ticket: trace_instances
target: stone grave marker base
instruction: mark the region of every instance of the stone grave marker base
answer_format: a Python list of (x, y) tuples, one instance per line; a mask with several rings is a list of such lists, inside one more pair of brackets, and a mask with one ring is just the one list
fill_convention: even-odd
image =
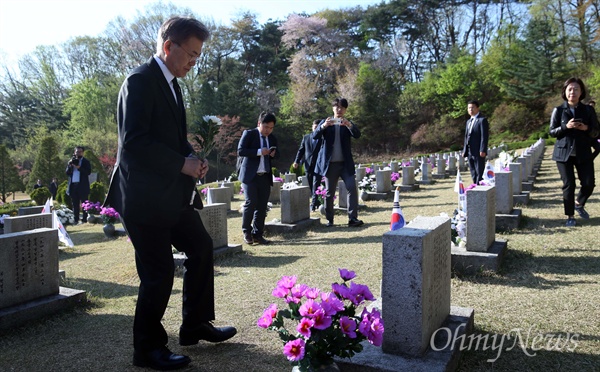
[(367, 196), (366, 197), (363, 201), (374, 200), (385, 200), (389, 198), (393, 197), (394, 193), (392, 192), (386, 192), (382, 193), (374, 192), (367, 192)]
[(45, 316), (50, 315), (75, 306), (86, 301), (86, 292), (82, 290), (78, 290), (60, 286), (58, 294), (43, 297), (5, 308), (0, 310), (0, 330), (17, 327), (31, 322)]
[(298, 221), (293, 224), (287, 224), (279, 222), (265, 222), (265, 231), (272, 235), (275, 235), (284, 233), (304, 231), (313, 227), (320, 225), (320, 218), (316, 217), (310, 217), (310, 218)]
[(497, 271), (500, 266), (507, 248), (507, 242), (503, 240), (495, 240), (486, 252), (468, 251), (464, 248), (453, 246), (451, 248), (451, 265), (452, 269), (463, 274), (474, 274), (481, 270)]
[[(447, 327), (452, 337), (456, 336), (454, 345), (438, 351), (428, 348), (422, 357), (406, 357), (384, 353), (381, 347), (375, 347), (366, 341), (362, 343), (363, 351), (357, 354), (350, 359), (344, 359), (336, 358), (335, 361), (343, 372), (395, 372), (399, 371), (422, 372), (440, 372), (453, 371), (458, 368), (461, 354), (460, 345), (461, 335), (467, 336), (472, 333), (474, 321), (474, 309), (451, 306), (450, 313), (440, 328)], [(436, 334), (436, 344), (440, 348), (447, 343), (448, 332), (441, 331)]]
[(527, 205), (529, 201), (530, 197), (530, 192), (528, 191), (526, 192), (522, 192), (521, 194), (517, 195), (513, 195), (513, 206), (520, 205)]
[(431, 179), (427, 180), (418, 180), (416, 181), (418, 184), (429, 185), (435, 184), (435, 181)]
[(522, 181), (522, 191), (532, 191), (533, 189), (533, 182), (528, 182), (524, 181), (523, 183)]
[(410, 185), (401, 185), (399, 186), (399, 190), (402, 192), (407, 192), (416, 191), (420, 189), (420, 185), (418, 184), (414, 184)]
[(522, 215), (522, 209), (514, 209), (508, 214), (496, 214), (496, 232), (511, 230), (517, 229), (520, 223)]
[[(244, 251), (241, 244), (227, 244), (229, 245), (213, 249), (213, 258), (215, 258), (226, 255), (233, 254)], [(174, 264), (177, 273), (182, 272), (184, 268), (183, 264), (186, 258), (187, 258), (184, 254), (180, 253), (173, 254)]]
[(433, 177), (431, 178), (438, 179), (444, 179), (448, 178), (448, 175), (446, 174), (435, 174), (435, 173), (431, 175)]
[[(342, 215), (347, 214), (347, 210), (349, 210), (345, 207), (341, 207), (337, 204), (335, 205), (334, 206), (334, 214), (337, 215)], [(359, 198), (358, 210), (363, 210), (367, 208), (368, 207), (364, 204), (361, 204)]]

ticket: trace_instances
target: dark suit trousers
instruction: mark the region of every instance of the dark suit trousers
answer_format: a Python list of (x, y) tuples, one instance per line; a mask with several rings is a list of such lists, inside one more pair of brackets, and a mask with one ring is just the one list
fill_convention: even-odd
[(270, 179), (272, 176), (269, 172), (261, 176), (256, 175), (250, 183), (243, 183), (244, 193), (246, 199), (243, 207), (242, 226), (242, 230), (245, 234), (249, 232), (254, 235), (263, 236), (266, 215), (267, 211), (267, 204), (269, 199), (271, 188)]
[[(88, 200), (88, 195), (85, 195), (80, 192), (78, 187), (79, 183), (72, 183), (70, 186), (69, 192), (72, 203), (72, 206), (74, 214), (74, 219), (75, 223), (78, 223), (81, 209), (81, 203), (86, 200)], [(88, 213), (84, 209), (83, 211), (82, 222), (87, 222)]]
[(486, 158), (480, 156), (478, 152), (472, 155), (470, 151), (469, 153), (468, 160), (471, 176), (473, 180), (473, 183), (478, 184), (483, 178), (485, 168)]
[(338, 180), (341, 176), (347, 190), (347, 210), (349, 219), (357, 218), (358, 214), (358, 195), (355, 177), (355, 174), (351, 174), (346, 169), (343, 162), (331, 162), (329, 164), (327, 173), (325, 177), (325, 186), (327, 190), (325, 203), (326, 207), (326, 217), (328, 221), (333, 221), (334, 217), (334, 198), (338, 184)]
[(317, 188), (321, 185), (322, 176), (312, 173), (307, 173), (307, 178), (309, 186), (311, 190), (312, 199), (311, 202), (311, 206), (317, 206), (320, 204), (318, 200), (318, 197), (316, 193)]
[(186, 270), (183, 277), (183, 317), (182, 328), (193, 329), (201, 322), (214, 320), (214, 289), (213, 244), (212, 239), (203, 225), (198, 213), (190, 207), (181, 212), (179, 222), (170, 228), (144, 225), (140, 225), (126, 218), (122, 218), (123, 224), (135, 248), (136, 265), (140, 281), (134, 324), (134, 349), (142, 351), (152, 350), (167, 345), (168, 336), (161, 322), (170, 298), (174, 277), (174, 264), (171, 245), (188, 256), (184, 264)]
[(575, 156), (571, 156), (567, 162), (556, 162), (563, 184), (562, 188), (563, 196), (564, 212), (566, 216), (574, 216), (575, 194), (576, 184), (575, 173), (575, 169), (577, 170), (577, 174), (581, 184), (580, 190), (577, 197), (577, 202), (583, 207), (593, 192), (595, 186), (594, 165), (592, 159), (582, 163), (577, 163)]

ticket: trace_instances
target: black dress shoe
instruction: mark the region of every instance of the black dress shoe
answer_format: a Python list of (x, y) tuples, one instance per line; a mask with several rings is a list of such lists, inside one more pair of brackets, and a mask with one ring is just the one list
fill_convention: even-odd
[(157, 370), (172, 370), (182, 368), (188, 365), (192, 361), (189, 357), (182, 355), (172, 353), (167, 347), (157, 349), (148, 352), (134, 351), (133, 362), (133, 366), (146, 367)]
[(325, 225), (328, 227), (333, 227), (334, 225), (334, 224), (333, 220), (329, 220), (327, 224)]
[(271, 243), (272, 242), (268, 240), (261, 236), (255, 235), (254, 234), (253, 239), (254, 243), (259, 244), (266, 245)]
[(186, 346), (198, 344), (199, 340), (204, 340), (215, 343), (225, 341), (234, 336), (237, 332), (236, 328), (232, 327), (214, 327), (210, 322), (201, 323), (195, 330), (187, 330), (180, 327), (179, 340), (180, 345)]
[(248, 244), (253, 244), (254, 242), (254, 241), (251, 234), (244, 234), (244, 242)]
[(365, 223), (361, 220), (359, 220), (355, 218), (351, 218), (350, 220), (349, 218), (348, 226), (353, 227), (357, 227), (362, 225)]

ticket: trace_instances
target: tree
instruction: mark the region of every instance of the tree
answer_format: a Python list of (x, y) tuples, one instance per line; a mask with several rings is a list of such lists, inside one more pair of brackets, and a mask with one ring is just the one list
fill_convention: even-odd
[(17, 168), (11, 160), (5, 145), (0, 145), (0, 196), (3, 203), (7, 203), (7, 199), (14, 191), (24, 191), (23, 183), (19, 177)]
[(37, 179), (41, 180), (43, 185), (49, 185), (53, 177), (57, 177), (62, 174), (64, 174), (64, 167), (65, 165), (58, 155), (61, 153), (58, 144), (52, 136), (48, 136), (43, 138), (40, 144), (39, 148), (27, 186), (27, 190), (29, 193), (33, 189), (33, 185), (36, 183)]

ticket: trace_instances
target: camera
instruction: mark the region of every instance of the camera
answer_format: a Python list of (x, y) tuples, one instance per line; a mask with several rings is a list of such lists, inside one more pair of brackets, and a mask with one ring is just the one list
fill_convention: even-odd
[(73, 155), (70, 161), (69, 162), (69, 163), (74, 165), (78, 164), (79, 161), (76, 155)]

